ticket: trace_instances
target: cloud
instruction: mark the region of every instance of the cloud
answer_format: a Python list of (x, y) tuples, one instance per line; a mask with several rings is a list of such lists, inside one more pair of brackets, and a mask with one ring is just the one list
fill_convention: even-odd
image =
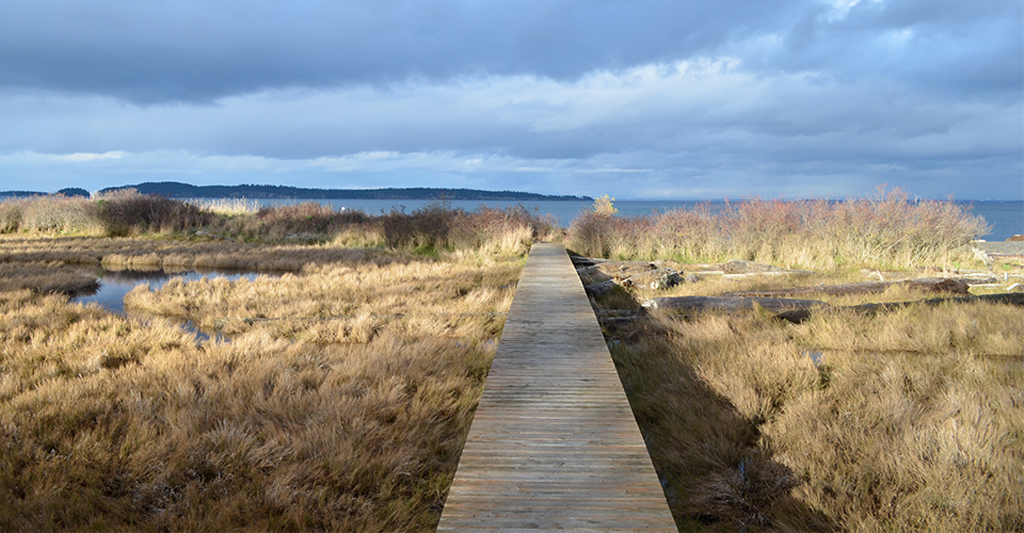
[(785, 1), (722, 0), (713, 6), (698, 0), (639, 0), (628, 3), (573, 0), (524, 0), (513, 4), (438, 0), (426, 3), (409, 0), (306, 1), (285, 3), (268, 0), (145, 2), (114, 0), (84, 3), (73, 0), (8, 0), (0, 8), (0, 85), (116, 96), (138, 103), (170, 101), (206, 102), (234, 94), (297, 86), (326, 87), (356, 83), (387, 83), (415, 76), (438, 80), (485, 72), (498, 75), (531, 74), (561, 79), (577, 77), (595, 69), (621, 67), (688, 56), (714, 47), (744, 26), (775, 19), (787, 10)]
[(743, 55), (759, 56), (765, 69), (822, 71), (837, 77), (885, 76), (917, 82), (934, 90), (970, 91), (980, 87), (993, 91), (1015, 90), (1021, 83), (1022, 7), (1018, 0), (862, 0), (766, 0), (762, 1), (638, 0), (631, 2), (567, 0), (525, 0), (512, 4), (442, 0), (425, 3), (408, 0), (304, 1), (299, 3), (252, 0), (149, 2), (110, 0), (84, 3), (73, 0), (7, 0), (0, 7), (0, 86), (112, 96), (141, 104), (175, 101), (208, 103), (227, 96), (295, 87), (326, 88), (357, 84), (388, 84), (418, 77), (435, 82), (483, 74), (506, 76), (530, 75), (566, 81), (597, 71), (732, 54), (746, 45), (775, 36), (782, 45), (772, 52), (745, 49)]
[(925, 195), (975, 195), (974, 189), (1020, 191), (1024, 137), (1024, 7), (1016, 0), (774, 0), (761, 2), (525, 0), (514, 4), (444, 0), (427, 3), (408, 0), (286, 3), (258, 0), (151, 2), (46, 0), (11, 0), (0, 5), (0, 160), (7, 180), (68, 186), (67, 180), (135, 180), (160, 176), (206, 183), (259, 182), (319, 186), (466, 186), (574, 194), (610, 193), (621, 198), (758, 194), (843, 195), (886, 182)]
[(125, 152), (121, 151), (111, 151), (103, 153), (77, 153), (53, 156), (54, 159), (59, 161), (80, 162), (85, 162), (108, 159), (120, 159), (125, 156)]

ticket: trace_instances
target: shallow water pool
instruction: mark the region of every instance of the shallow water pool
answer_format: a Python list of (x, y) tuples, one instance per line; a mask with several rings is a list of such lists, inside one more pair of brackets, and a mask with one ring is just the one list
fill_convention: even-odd
[(150, 271), (123, 270), (116, 271), (102, 269), (89, 273), (98, 276), (100, 284), (98, 291), (78, 295), (72, 299), (73, 302), (90, 303), (96, 303), (113, 313), (125, 315), (124, 306), (124, 297), (137, 286), (143, 284), (148, 284), (151, 290), (157, 290), (172, 278), (182, 278), (186, 281), (195, 281), (204, 278), (213, 279), (222, 278), (232, 281), (243, 279), (253, 280), (260, 274), (268, 275), (264, 272), (211, 270), (205, 271), (167, 272), (162, 270)]

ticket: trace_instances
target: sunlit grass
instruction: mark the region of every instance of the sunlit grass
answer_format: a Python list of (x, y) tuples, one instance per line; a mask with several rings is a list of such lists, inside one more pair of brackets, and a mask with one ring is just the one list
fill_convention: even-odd
[(202, 198), (198, 199), (191, 199), (187, 201), (203, 210), (222, 215), (256, 214), (261, 208), (259, 201), (254, 199), (238, 198)]
[(712, 209), (710, 205), (699, 205), (692, 209), (668, 211), (658, 215), (626, 217), (596, 211), (582, 214), (573, 221), (568, 232), (567, 245), (578, 253), (589, 256), (623, 259), (676, 259), (686, 262), (717, 262), (732, 259), (752, 260), (786, 267), (828, 271), (855, 266), (896, 267), (929, 266), (952, 269), (977, 262), (969, 246), (971, 241), (990, 231), (983, 220), (970, 214), (955, 202), (930, 200), (910, 201), (906, 193), (898, 190), (879, 190), (875, 197), (846, 199), (843, 203), (824, 200), (789, 201), (754, 199), (728, 204), (720, 209)]
[[(161, 291), (136, 290), (129, 299), (130, 318), (111, 315), (98, 307), (69, 304), (66, 296), (21, 290), (0, 291), (0, 530), (257, 530), (430, 531), (435, 527), (523, 262), (518, 256), (465, 256), (439, 260), (383, 252), (264, 248), (264, 252), (301, 263), (293, 275), (242, 280), (171, 281)], [(57, 254), (62, 245), (83, 260), (101, 261), (116, 249), (121, 257), (158, 258), (122, 262), (130, 265), (167, 264), (167, 242), (125, 239), (112, 242), (54, 240), (58, 251), (24, 239), (4, 239), (6, 257)], [(200, 341), (177, 325), (180, 317), (230, 333), (231, 340)], [(190, 245), (232, 247), (246, 257), (242, 244), (173, 242), (185, 253)]]
[[(609, 345), (677, 520), (687, 530), (1007, 531), (1024, 528), (1024, 354), (1024, 308), (1002, 305), (953, 303), (936, 306), (916, 305), (871, 316), (842, 311), (816, 313), (800, 326), (774, 319), (770, 313), (756, 311), (733, 314), (704, 313), (684, 319), (658, 310), (634, 321), (606, 325)], [(847, 281), (856, 275), (847, 270), (835, 281), (820, 274), (794, 281), (776, 277), (727, 280), (719, 278), (674, 288), (673, 293), (691, 295)], [(877, 294), (818, 298), (836, 305), (918, 300), (923, 296), (902, 286)], [(623, 308), (623, 301), (665, 295), (651, 290), (635, 290), (608, 297), (600, 303)]]

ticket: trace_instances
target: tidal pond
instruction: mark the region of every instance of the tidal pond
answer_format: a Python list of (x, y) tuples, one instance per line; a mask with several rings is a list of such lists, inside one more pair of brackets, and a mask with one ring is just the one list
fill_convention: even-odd
[[(209, 270), (170, 272), (163, 270), (114, 270), (98, 269), (87, 272), (98, 277), (99, 289), (77, 295), (71, 300), (85, 304), (94, 302), (113, 313), (125, 316), (124, 301), (125, 296), (138, 285), (148, 284), (151, 290), (158, 290), (168, 281), (174, 278), (181, 278), (185, 281), (196, 281), (204, 278), (211, 279), (223, 278), (232, 281), (243, 279), (253, 280), (259, 275), (268, 275), (273, 276), (278, 274), (265, 272), (218, 270)], [(207, 340), (213, 335), (224, 340), (221, 334), (203, 332), (189, 321), (182, 321), (182, 327), (201, 340)]]

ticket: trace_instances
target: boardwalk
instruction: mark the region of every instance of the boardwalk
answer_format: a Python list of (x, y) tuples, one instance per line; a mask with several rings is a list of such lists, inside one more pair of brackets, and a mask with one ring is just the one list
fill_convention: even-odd
[(588, 299), (562, 245), (535, 244), (517, 288), (500, 341), (437, 531), (583, 530), (588, 531), (676, 531), (669, 509)]

